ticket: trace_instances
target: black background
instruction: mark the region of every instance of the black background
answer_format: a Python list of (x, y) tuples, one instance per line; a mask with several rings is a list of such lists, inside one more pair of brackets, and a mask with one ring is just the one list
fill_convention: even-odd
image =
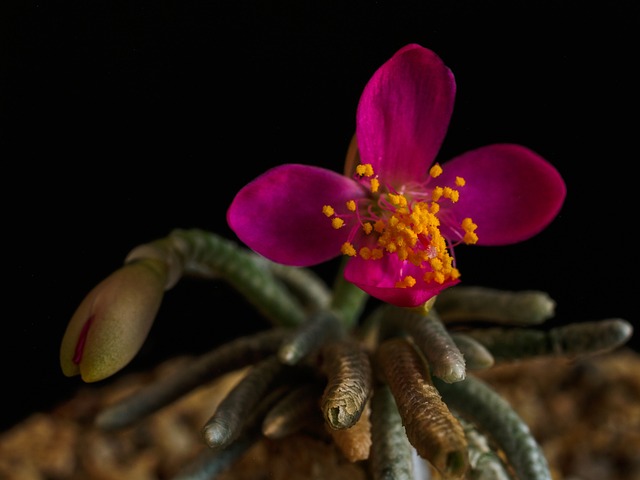
[[(416, 42), (437, 52), (455, 74), (458, 88), (455, 110), (439, 161), (469, 149), (495, 142), (518, 142), (540, 153), (557, 167), (569, 187), (566, 202), (558, 218), (538, 237), (510, 247), (462, 247), (456, 251), (464, 282), (501, 288), (546, 290), (558, 302), (557, 315), (548, 325), (618, 317), (637, 323), (637, 204), (638, 76), (637, 69), (640, 24), (635, 2), (593, 3), (559, 1), (227, 2), (185, 0), (169, 2), (151, 1), (119, 2), (83, 1), (27, 2), (3, 17), (0, 112), (2, 120), (4, 266), (2, 336), (3, 429), (35, 410), (48, 409), (83, 385), (79, 379), (62, 376), (57, 352), (67, 322), (87, 291), (119, 266), (132, 247), (166, 235), (174, 228), (202, 228), (235, 239), (225, 223), (225, 212), (235, 192), (267, 168), (292, 161), (340, 170), (355, 123), (355, 111), (361, 90), (373, 72), (404, 44)], [(141, 353), (121, 375), (181, 353), (200, 353), (242, 332), (266, 327), (265, 323), (224, 283), (186, 280), (168, 292), (158, 318)], [(318, 269), (330, 279), (334, 264)], [(637, 333), (630, 344), (638, 349)]]

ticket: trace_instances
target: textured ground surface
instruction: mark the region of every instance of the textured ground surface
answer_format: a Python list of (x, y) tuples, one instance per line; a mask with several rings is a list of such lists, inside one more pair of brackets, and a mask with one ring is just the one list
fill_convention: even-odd
[[(112, 433), (101, 432), (92, 425), (92, 419), (102, 406), (112, 402), (155, 375), (161, 375), (180, 366), (181, 359), (174, 359), (161, 366), (149, 375), (129, 375), (107, 386), (87, 386), (53, 411), (35, 413), (20, 424), (0, 435), (0, 479), (5, 480), (134, 480), (167, 480), (202, 449), (200, 429), (213, 412), (222, 392), (237, 380), (238, 375), (229, 375), (217, 384), (203, 387), (141, 422), (134, 427)], [(573, 362), (548, 358), (495, 367), (479, 375), (502, 393), (529, 425), (547, 455), (555, 480), (640, 480), (640, 354), (623, 349), (617, 352)], [(223, 480), (244, 479), (294, 480), (299, 479), (364, 480), (367, 476), (364, 464), (347, 462), (326, 438), (306, 435), (299, 435), (285, 440), (257, 442), (227, 471), (220, 476)]]

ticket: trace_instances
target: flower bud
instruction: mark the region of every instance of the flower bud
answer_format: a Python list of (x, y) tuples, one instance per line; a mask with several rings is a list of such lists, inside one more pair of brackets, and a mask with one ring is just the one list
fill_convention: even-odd
[(161, 304), (167, 281), (169, 267), (166, 263), (156, 259), (143, 258), (124, 265), (98, 284), (83, 300), (70, 320), (61, 343), (60, 360), (62, 371), (67, 376), (81, 375), (83, 382), (94, 382), (104, 379), (116, 373), (128, 364), (140, 349), (148, 334)]

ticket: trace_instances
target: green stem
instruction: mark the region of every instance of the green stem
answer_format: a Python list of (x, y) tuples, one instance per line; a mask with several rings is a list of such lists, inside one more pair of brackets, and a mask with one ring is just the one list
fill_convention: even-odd
[(210, 277), (221, 277), (229, 283), (275, 325), (292, 326), (301, 324), (307, 318), (304, 309), (285, 286), (253, 253), (240, 247), (236, 243), (209, 232), (196, 229), (188, 230), (173, 230), (168, 238), (183, 258), (185, 274)]
[(517, 473), (517, 478), (524, 480), (552, 480), (547, 461), (541, 448), (531, 433), (528, 426), (511, 407), (508, 402), (498, 395), (489, 385), (474, 377), (468, 376), (465, 380), (448, 384), (434, 377), (434, 383), (440, 392), (447, 405), (491, 437), (504, 452), (510, 464)]
[(349, 258), (344, 258), (341, 264), (333, 285), (333, 295), (331, 308), (339, 314), (342, 319), (347, 330), (351, 329), (355, 327), (369, 297), (369, 295), (358, 287), (344, 278), (344, 268)]

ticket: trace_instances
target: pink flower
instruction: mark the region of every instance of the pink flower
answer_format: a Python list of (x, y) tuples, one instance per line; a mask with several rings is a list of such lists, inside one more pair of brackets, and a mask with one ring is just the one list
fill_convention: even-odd
[(248, 247), (273, 261), (294, 266), (313, 266), (343, 254), (351, 256), (344, 270), (345, 278), (376, 298), (401, 307), (419, 306), (445, 289), (458, 283), (460, 275), (453, 256), (453, 247), (461, 243), (483, 245), (504, 245), (526, 240), (542, 230), (557, 216), (566, 195), (565, 183), (556, 169), (539, 155), (522, 146), (513, 144), (493, 144), (464, 153), (440, 165), (434, 162), (446, 133), (453, 110), (456, 86), (453, 74), (433, 51), (411, 43), (401, 49), (377, 70), (364, 89), (357, 109), (356, 126), (357, 151), (352, 156), (362, 162), (345, 175), (314, 166), (287, 164), (270, 169), (240, 190), (228, 210), (227, 219), (231, 228)]

